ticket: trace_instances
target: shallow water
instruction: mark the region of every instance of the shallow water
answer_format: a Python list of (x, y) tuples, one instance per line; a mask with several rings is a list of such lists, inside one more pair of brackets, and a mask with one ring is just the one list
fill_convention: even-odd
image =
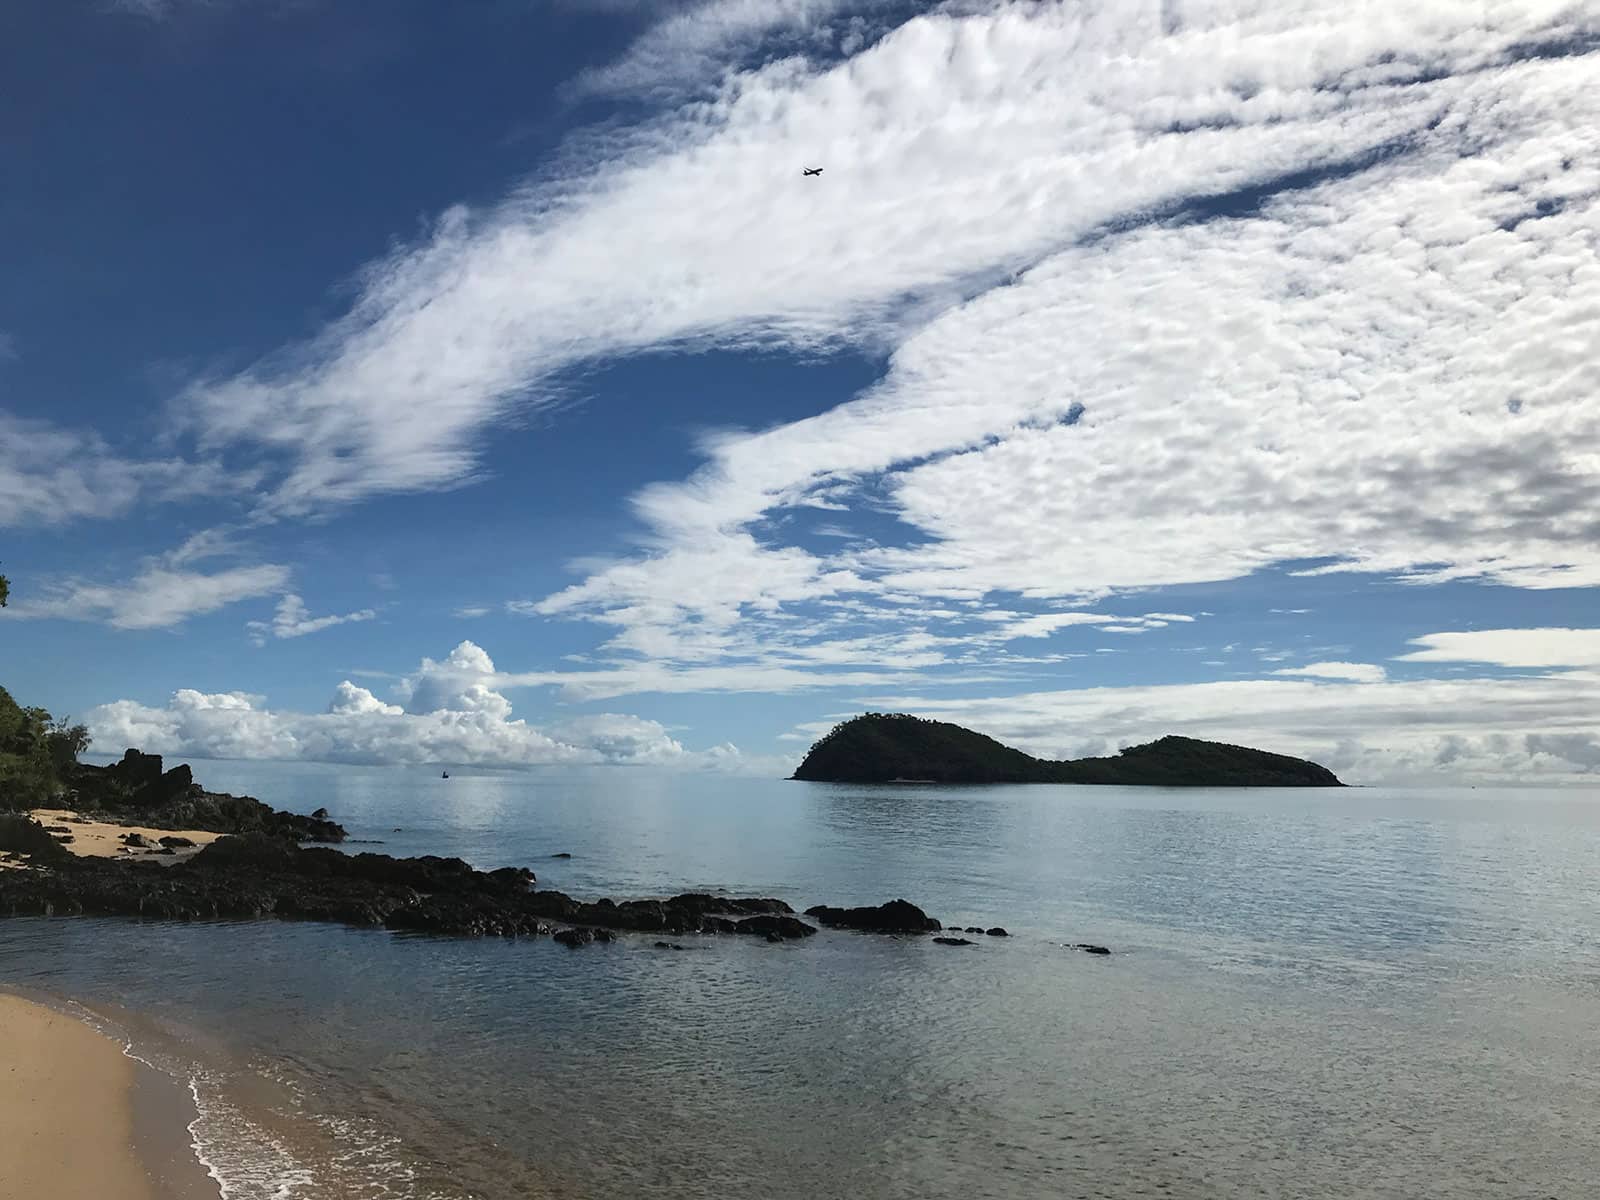
[[(798, 945), (689, 937), (686, 952), (657, 951), (648, 937), (571, 952), (548, 941), (454, 941), (282, 923), (178, 926), (85, 920), (0, 922), (0, 979), (74, 996), (117, 1014), (196, 1075), (231, 1195), (686, 1197), (949, 1196), (1590, 1197), (1597, 1174), (1590, 1143), (1600, 1085), (1600, 947), (1596, 919), (1600, 792), (1379, 791), (1260, 792), (1041, 787), (871, 789), (622, 771), (439, 779), (417, 772), (210, 763), (197, 772), (206, 783), (305, 811), (320, 805), (389, 853), (456, 853), (480, 866), (533, 865), (542, 883), (588, 899), (722, 888), (810, 905), (909, 897), (949, 924), (1004, 924), (1016, 936), (965, 948), (827, 932)], [(1062, 948), (1075, 940), (1112, 945), (1108, 960)]]

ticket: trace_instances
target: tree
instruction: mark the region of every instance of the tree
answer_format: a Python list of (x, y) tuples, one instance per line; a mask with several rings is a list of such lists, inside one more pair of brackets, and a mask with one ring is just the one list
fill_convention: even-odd
[(55, 719), (43, 708), (18, 706), (6, 689), (0, 686), (0, 810), (22, 810), (47, 804), (71, 780), (77, 757), (90, 743), (86, 727)]
[(9, 591), (9, 581), (4, 575), (0, 575), (0, 607), (6, 607)]

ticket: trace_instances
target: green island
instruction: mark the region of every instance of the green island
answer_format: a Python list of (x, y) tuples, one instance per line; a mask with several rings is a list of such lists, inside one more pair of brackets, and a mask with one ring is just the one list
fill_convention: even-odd
[(1311, 761), (1240, 746), (1173, 735), (1125, 749), (1114, 756), (1055, 761), (1039, 759), (960, 725), (903, 714), (868, 713), (841, 723), (816, 742), (791, 778), (802, 781), (852, 783), (1044, 783), (1235, 787), (1343, 787), (1331, 770)]

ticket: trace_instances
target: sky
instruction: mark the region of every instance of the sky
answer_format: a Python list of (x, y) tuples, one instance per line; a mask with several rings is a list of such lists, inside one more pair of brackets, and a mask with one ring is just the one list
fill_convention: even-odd
[(203, 757), (514, 768), (585, 762), (783, 775), (833, 722), (870, 709), (952, 719), (1049, 758), (1103, 753), (1173, 732), (1312, 757), (1357, 783), (1590, 783), (1600, 779), (1600, 94), (1600, 0), (1080, 0), (495, 0), (337, 5), (329, 0), (15, 0), (0, 40), (0, 566), (13, 585), (0, 619), (0, 685), (89, 726), (98, 747)]

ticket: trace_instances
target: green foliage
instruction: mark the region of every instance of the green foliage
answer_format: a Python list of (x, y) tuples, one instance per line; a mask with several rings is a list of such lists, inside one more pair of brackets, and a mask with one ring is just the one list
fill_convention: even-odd
[(9, 581), (4, 575), (0, 575), (0, 607), (6, 607), (9, 594)]
[(80, 753), (89, 745), (86, 727), (56, 721), (43, 708), (19, 706), (6, 689), (0, 686), (0, 810), (24, 810), (44, 804), (60, 791)]

